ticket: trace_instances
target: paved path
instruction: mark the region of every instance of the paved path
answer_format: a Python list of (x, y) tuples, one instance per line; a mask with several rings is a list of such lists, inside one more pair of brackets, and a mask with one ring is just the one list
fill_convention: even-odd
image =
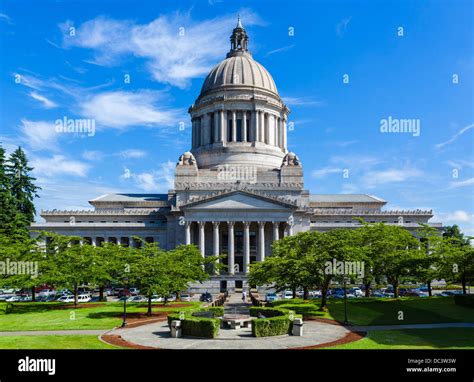
[(0, 332), (0, 337), (13, 336), (32, 336), (39, 335), (37, 336), (52, 335), (101, 335), (107, 332), (109, 330), (40, 330), (36, 331), (6, 331)]
[[(249, 309), (251, 306), (251, 304), (247, 302), (244, 303), (242, 300), (242, 295), (238, 293), (234, 293), (228, 296), (228, 298), (224, 305), (224, 314), (242, 314), (249, 315)], [(248, 297), (247, 300), (248, 302)]]
[(362, 326), (352, 326), (350, 330), (357, 331), (366, 331), (389, 330), (393, 330), (416, 329), (428, 329), (451, 328), (474, 328), (474, 323), (437, 323), (433, 324), (417, 324), (395, 325), (384, 325)]
[(218, 337), (213, 339), (191, 338), (171, 338), (170, 331), (166, 322), (160, 322), (127, 329), (116, 329), (106, 334), (112, 334), (119, 335), (126, 341), (144, 346), (166, 349), (284, 349), (311, 346), (338, 340), (346, 336), (351, 331), (341, 326), (328, 324), (315, 321), (309, 321), (304, 323), (304, 335), (301, 337), (292, 336), (288, 335), (256, 338), (251, 336), (251, 329), (247, 328), (235, 329), (220, 329)]

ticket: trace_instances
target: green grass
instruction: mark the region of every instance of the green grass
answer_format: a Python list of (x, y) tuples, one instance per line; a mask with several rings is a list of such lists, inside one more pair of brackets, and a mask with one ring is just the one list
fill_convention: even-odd
[(105, 343), (98, 339), (98, 337), (94, 335), (49, 335), (47, 336), (16, 336), (0, 337), (0, 349), (120, 349), (119, 347), (113, 346)]
[[(391, 325), (458, 322), (474, 322), (474, 309), (456, 305), (453, 297), (439, 297), (423, 298), (409, 298), (389, 299), (352, 299), (348, 300), (347, 308), (348, 312), (348, 321), (354, 325)], [(340, 321), (344, 321), (344, 304), (342, 300), (329, 300), (327, 312), (318, 312), (320, 300), (315, 300), (305, 303), (301, 300), (287, 300), (287, 302), (280, 302), (277, 306), (289, 309), (293, 309), (298, 313), (307, 316), (314, 316), (324, 318), (334, 319)], [(403, 315), (403, 319), (399, 320), (401, 311)]]
[(326, 349), (474, 349), (474, 328), (443, 328), (441, 329), (418, 329), (375, 331), (369, 332), (368, 336), (358, 341), (342, 345), (325, 348)]
[[(122, 321), (123, 305), (122, 303), (109, 302), (102, 306), (81, 308), (53, 309), (62, 304), (54, 303), (14, 303), (14, 309), (12, 313), (0, 315), (0, 331), (54, 330), (81, 329), (110, 329), (120, 325)], [(176, 303), (169, 303), (169, 306), (165, 308), (153, 308), (153, 312), (166, 311), (185, 311), (200, 306), (200, 302), (191, 302), (189, 307), (173, 307)], [(127, 313), (146, 312), (146, 304), (127, 304)]]

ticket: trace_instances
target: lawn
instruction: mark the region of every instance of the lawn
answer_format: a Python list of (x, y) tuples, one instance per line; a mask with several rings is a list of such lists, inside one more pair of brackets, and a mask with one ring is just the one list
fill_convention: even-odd
[(373, 331), (369, 332), (367, 337), (355, 342), (326, 348), (324, 349), (474, 349), (474, 328), (444, 328), (440, 329), (418, 329)]
[[(0, 331), (46, 330), (89, 329), (110, 329), (120, 325), (122, 321), (123, 307), (122, 303), (109, 302), (101, 306), (82, 307), (89, 304), (80, 304), (81, 307), (76, 309), (73, 306), (62, 309), (57, 309), (62, 305), (58, 303), (14, 303), (13, 312), (8, 314), (0, 314)], [(178, 311), (191, 309), (200, 306), (200, 302), (190, 302), (191, 306), (187, 307), (174, 307), (177, 303), (169, 303), (169, 306), (164, 308), (153, 308), (153, 312), (166, 311)], [(146, 312), (146, 304), (127, 304), (127, 313)]]
[[(347, 304), (348, 318), (349, 322), (354, 325), (390, 325), (436, 323), (463, 322), (474, 322), (474, 309), (460, 306), (455, 304), (453, 297), (439, 297), (421, 298), (413, 297), (411, 298), (387, 299), (349, 299)], [(319, 300), (314, 300), (308, 303), (301, 300), (295, 300), (279, 301), (278, 306), (294, 310), (298, 313), (308, 316), (314, 316), (344, 321), (344, 304), (342, 300), (329, 300), (328, 302), (328, 310), (325, 312), (318, 311), (319, 305)]]
[(0, 337), (0, 349), (120, 349), (119, 347), (113, 346), (100, 341), (96, 335), (60, 335), (36, 336), (16, 336)]

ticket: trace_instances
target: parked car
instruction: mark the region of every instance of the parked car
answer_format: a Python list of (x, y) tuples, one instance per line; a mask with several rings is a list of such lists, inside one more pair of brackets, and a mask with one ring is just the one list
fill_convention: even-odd
[(291, 291), (285, 291), (283, 292), (282, 293), (282, 299), (292, 299), (293, 297), (293, 292)]
[(140, 293), (139, 289), (135, 288), (130, 288), (129, 291), (131, 295), (131, 296), (135, 296), (139, 295), (139, 291)]
[(74, 296), (72, 295), (63, 295), (57, 299), (58, 302), (69, 303), (73, 303), (74, 301)]
[(322, 294), (320, 290), (316, 290), (312, 291), (309, 291), (309, 297), (312, 298), (321, 298), (322, 296)]
[(152, 295), (151, 302), (162, 302), (164, 301), (163, 297), (157, 296), (159, 295)]
[(20, 299), (21, 302), (32, 302), (32, 296), (30, 295), (23, 295), (25, 296), (21, 296)]
[(445, 297), (450, 296), (452, 296), (462, 294), (462, 291), (460, 290), (452, 290), (448, 291), (445, 291), (440, 294), (440, 295)]
[(190, 302), (191, 300), (191, 295), (186, 293), (180, 295), (180, 300), (183, 301)]
[(87, 294), (80, 294), (82, 295), (78, 295), (77, 300), (79, 303), (83, 303), (90, 302), (91, 300), (91, 296)]
[(142, 302), (146, 302), (148, 300), (145, 297), (141, 296), (132, 296), (127, 299), (127, 302), (138, 303)]
[[(170, 295), (166, 297), (166, 301), (169, 302), (177, 301), (176, 300), (176, 296), (174, 295)], [(211, 302), (212, 300), (212, 294), (211, 296)]]
[(268, 302), (270, 302), (278, 300), (278, 297), (276, 293), (267, 293), (265, 297), (265, 301)]
[(56, 294), (56, 291), (53, 289), (43, 289), (36, 295), (39, 297), (47, 296)]
[(364, 296), (364, 292), (358, 287), (354, 287), (349, 289), (349, 293), (352, 294), (357, 297), (361, 297)]
[(371, 297), (383, 298), (386, 297), (384, 293), (383, 293), (379, 290), (372, 290), (371, 295)]
[(20, 302), (22, 298), (21, 296), (14, 295), (9, 297), (4, 301), (11, 302)]
[(132, 296), (132, 295), (129, 290), (125, 289), (121, 289), (118, 293), (119, 300), (122, 297), (128, 297)]
[(107, 296), (104, 295), (102, 300), (100, 300), (100, 296), (92, 296), (90, 300), (90, 302), (106, 302), (107, 300)]
[(204, 292), (206, 293), (202, 293), (200, 297), (200, 301), (203, 302), (212, 302), (212, 295), (208, 292)]

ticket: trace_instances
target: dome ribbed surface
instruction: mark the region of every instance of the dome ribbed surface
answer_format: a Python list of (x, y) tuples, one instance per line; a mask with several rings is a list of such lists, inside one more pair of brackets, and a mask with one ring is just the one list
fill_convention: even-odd
[(266, 69), (249, 55), (245, 54), (232, 56), (227, 58), (215, 66), (209, 73), (204, 82), (201, 90), (201, 94), (223, 86), (236, 86), (243, 85), (262, 88), (278, 94), (276, 86), (272, 77)]

